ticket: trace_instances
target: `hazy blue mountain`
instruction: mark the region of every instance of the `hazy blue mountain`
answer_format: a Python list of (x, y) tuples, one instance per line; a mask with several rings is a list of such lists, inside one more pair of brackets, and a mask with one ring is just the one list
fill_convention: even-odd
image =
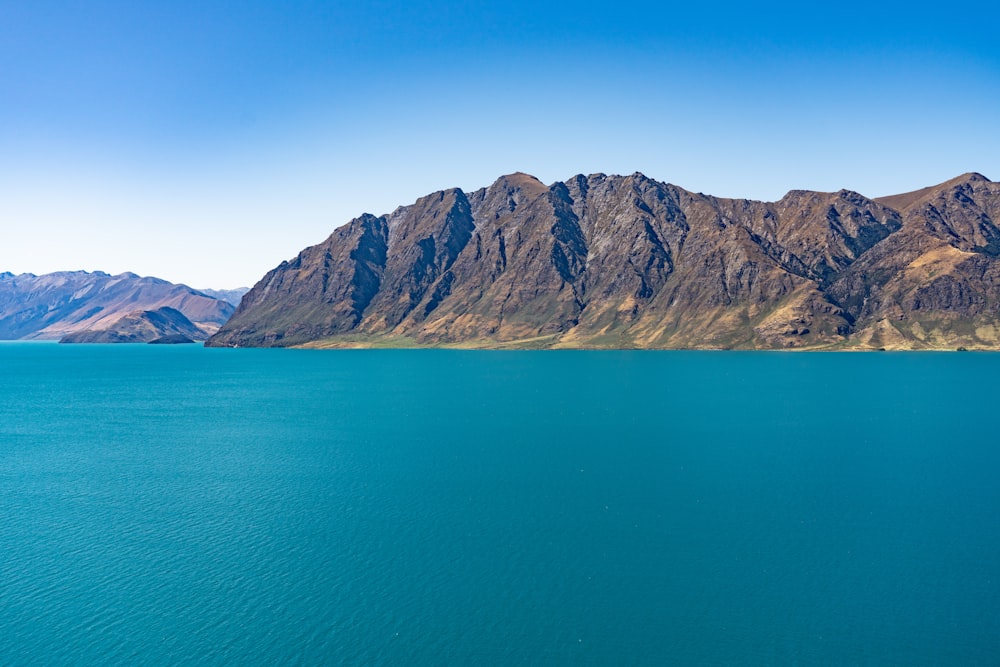
[(141, 277), (130, 272), (112, 276), (103, 272), (70, 271), (41, 275), (27, 274), (13, 275), (9, 273), (0, 274), (0, 339), (61, 339), (68, 335), (89, 330), (106, 330), (124, 315), (138, 311), (150, 311), (165, 307), (174, 308), (206, 334), (213, 332), (227, 320), (234, 310), (232, 304), (187, 287), (152, 277)]
[(235, 306), (238, 306), (244, 294), (249, 291), (250, 287), (240, 287), (238, 288), (225, 290), (209, 289), (200, 289), (198, 291), (211, 297), (225, 301)]

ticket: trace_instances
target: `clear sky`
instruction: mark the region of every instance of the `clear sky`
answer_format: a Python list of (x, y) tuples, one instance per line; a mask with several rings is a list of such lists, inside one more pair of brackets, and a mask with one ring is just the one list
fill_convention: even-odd
[(0, 271), (43, 273), (56, 270), (134, 271), (200, 287), (251, 285), (267, 271), (362, 212), (385, 213), (428, 192), (454, 186), (473, 191), (514, 170), (531, 173), (548, 183), (580, 173), (642, 173), (712, 195), (774, 200), (790, 189), (853, 189), (873, 197), (912, 190), (973, 170), (1000, 181), (1000, 9), (990, 3), (943, 4), (848, 2), (815, 6), (807, 3), (529, 2), (453, 3), (416, 0), (264, 2), (255, 0), (145, 3), (114, 0), (0, 0)]

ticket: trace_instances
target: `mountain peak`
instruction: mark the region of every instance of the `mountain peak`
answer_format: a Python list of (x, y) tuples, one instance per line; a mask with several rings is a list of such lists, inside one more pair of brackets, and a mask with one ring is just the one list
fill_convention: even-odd
[(993, 183), (988, 178), (977, 172), (968, 172), (936, 185), (926, 187), (910, 192), (876, 198), (875, 201), (891, 208), (902, 210), (914, 205), (944, 191), (967, 185), (986, 184)]
[(535, 176), (522, 172), (514, 172), (514, 173), (502, 176), (496, 181), (494, 185), (500, 185), (512, 190), (520, 190), (531, 193), (544, 191), (549, 188)]
[(979, 182), (992, 183), (992, 181), (979, 172), (968, 172), (959, 177), (959, 178), (969, 182)]
[(965, 185), (982, 184), (988, 184), (993, 182), (979, 172), (968, 172), (935, 186), (931, 186), (930, 190), (942, 190)]
[(522, 180), (526, 180), (530, 181), (541, 182), (538, 178), (531, 174), (524, 172), (520, 171), (516, 171), (509, 174), (502, 175), (499, 179), (506, 179), (511, 181)]

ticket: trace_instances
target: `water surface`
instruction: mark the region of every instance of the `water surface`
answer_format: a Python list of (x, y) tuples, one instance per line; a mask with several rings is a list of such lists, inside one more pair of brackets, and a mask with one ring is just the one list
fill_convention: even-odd
[(997, 433), (999, 354), (770, 354), (766, 353), (213, 350), (192, 346), (71, 346), (7, 343), (0, 353), (0, 665), (281, 664), (996, 664), (1000, 655), (1000, 451)]

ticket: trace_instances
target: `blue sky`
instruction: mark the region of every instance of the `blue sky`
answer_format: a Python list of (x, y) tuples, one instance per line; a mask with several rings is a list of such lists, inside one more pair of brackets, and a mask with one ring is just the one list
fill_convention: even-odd
[(266, 271), (362, 212), (383, 213), (434, 190), (455, 186), (470, 190), (487, 185), (500, 175), (520, 169), (551, 183), (579, 173), (643, 173), (697, 192), (774, 200), (793, 187), (834, 191), (844, 186), (874, 197), (915, 189), (973, 170), (1000, 180), (1000, 8), (851, 2), (815, 7), (797, 4), (512, 2), (479, 5), (439, 2), (187, 2), (0, 2), (0, 219), (6, 234), (0, 246), (0, 271), (129, 270), (206, 288), (252, 284)]

